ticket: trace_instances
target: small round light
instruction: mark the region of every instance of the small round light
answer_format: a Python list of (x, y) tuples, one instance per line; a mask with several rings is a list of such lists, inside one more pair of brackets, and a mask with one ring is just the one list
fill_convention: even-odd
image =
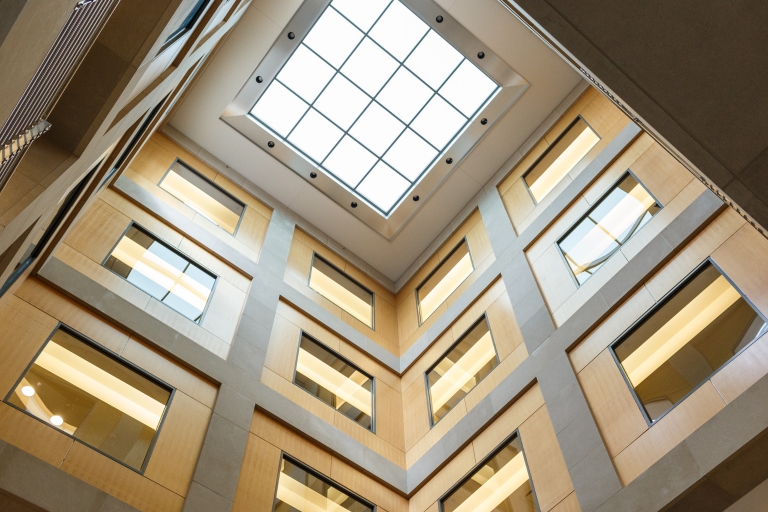
[(30, 397), (34, 395), (35, 393), (35, 389), (31, 386), (27, 385), (22, 387), (21, 391), (24, 396)]
[(50, 420), (53, 425), (58, 426), (62, 425), (63, 423), (63, 419), (58, 415), (53, 415)]
[(295, 39), (295, 33), (293, 32), (289, 32), (288, 34), (288, 38), (292, 40)]
[(258, 83), (262, 83), (263, 81), (263, 77), (261, 76), (257, 76), (256, 78), (256, 82)]
[(436, 22), (438, 23), (442, 23), (444, 19), (442, 15), (438, 15), (436, 18)]
[(353, 201), (352, 203), (351, 201), (351, 207), (353, 208), (357, 208), (358, 204), (358, 203)]
[(416, 202), (419, 201), (420, 197), (419, 195), (414, 195), (412, 199)]
[(311, 178), (313, 179), (317, 177), (317, 173), (315, 172), (311, 172), (310, 175)]
[(273, 141), (269, 141), (268, 143), (268, 147), (271, 148), (272, 148), (276, 145), (275, 144)]
[(482, 118), (480, 121), (480, 122), (482, 125), (486, 125), (488, 122), (487, 118)]
[(453, 159), (450, 157), (449, 157), (445, 160), (447, 164), (451, 164), (453, 163)]
[(483, 59), (485, 57), (485, 53), (481, 51), (481, 52), (478, 53), (477, 56), (479, 59)]

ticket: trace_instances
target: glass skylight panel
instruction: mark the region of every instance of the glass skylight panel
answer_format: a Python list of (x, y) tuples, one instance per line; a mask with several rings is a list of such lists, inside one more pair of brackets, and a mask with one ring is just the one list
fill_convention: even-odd
[(478, 111), (500, 88), (470, 61), (464, 57), (399, 0), (333, 0), (251, 110), (252, 117), (300, 152), (316, 166), (326, 171), (386, 216), (435, 162)]

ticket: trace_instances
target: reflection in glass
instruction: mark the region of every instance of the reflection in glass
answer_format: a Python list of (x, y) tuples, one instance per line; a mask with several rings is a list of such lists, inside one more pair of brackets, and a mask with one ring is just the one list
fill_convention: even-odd
[(766, 323), (762, 318), (718, 270), (715, 266), (708, 262), (701, 268), (614, 347), (614, 351), (639, 400), (643, 405), (651, 421), (655, 421), (678, 403), (689, 393), (709, 378), (738, 352), (766, 332)]
[(245, 208), (244, 204), (234, 198), (215, 184), (181, 162), (178, 159), (158, 185), (204, 217), (231, 234), (235, 233), (242, 214)]
[(316, 254), (315, 253), (310, 275), (309, 286), (320, 294), (369, 327), (373, 329), (373, 294), (364, 288)]
[(137, 470), (142, 469), (170, 398), (171, 391), (79, 339), (68, 330), (60, 328), (54, 334), (7, 399), (9, 403)]
[(310, 338), (306, 334), (302, 334), (297, 361), (294, 383), (299, 386), (367, 429), (372, 429), (372, 379), (360, 370)]
[(550, 146), (538, 161), (524, 174), (523, 179), (528, 187), (535, 202), (539, 203), (575, 166), (600, 140), (599, 136), (590, 128), (580, 116), (554, 144)]
[(317, 473), (283, 454), (275, 499), (273, 506), (273, 512), (345, 512), (373, 512), (373, 506), (334, 485)]
[(519, 436), (515, 434), (512, 439), (489, 459), (462, 484), (441, 501), (443, 512), (533, 512), (538, 510)]
[(494, 344), (486, 318), (482, 317), (480, 321), (464, 335), (456, 345), (447, 352), (427, 374), (432, 414), (432, 422), (436, 423), (444, 416), (486, 376), (499, 364)]
[(629, 172), (619, 183), (588, 211), (582, 219), (558, 244), (577, 282), (580, 286), (592, 275), (641, 228), (662, 208), (642, 185)]
[(424, 282), (417, 289), (418, 310), (420, 323), (423, 323), (474, 270), (466, 239), (464, 239)]
[(208, 272), (165, 244), (157, 240), (151, 234), (133, 224), (113, 250), (105, 262), (104, 266), (191, 320), (200, 322), (215, 282), (216, 276)]

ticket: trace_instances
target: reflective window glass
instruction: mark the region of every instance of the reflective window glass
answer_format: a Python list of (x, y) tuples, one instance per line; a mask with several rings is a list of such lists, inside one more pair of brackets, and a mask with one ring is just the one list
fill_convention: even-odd
[(561, 240), (558, 244), (578, 284), (582, 284), (594, 273), (662, 208), (633, 175), (628, 173), (602, 198), (586, 214)]
[(365, 428), (373, 431), (373, 379), (341, 357), (306, 335), (302, 333), (297, 360), (294, 383), (307, 391)]
[(5, 401), (86, 444), (139, 471), (143, 469), (170, 400), (172, 389), (162, 384), (84, 341), (68, 328), (58, 328)]
[(420, 323), (424, 322), (472, 272), (474, 268), (465, 238), (417, 289), (418, 310)]
[(627, 378), (650, 421), (655, 421), (681, 401), (686, 396), (709, 378), (738, 352), (766, 332), (766, 322), (718, 270), (713, 264), (707, 262), (656, 307), (612, 348)]
[(309, 283), (310, 287), (354, 317), (373, 329), (374, 316), (373, 311), (373, 293), (366, 289), (315, 253), (313, 260)]
[(192, 262), (186, 257), (157, 239), (147, 231), (133, 223), (106, 259), (104, 266), (168, 306), (195, 322), (201, 320), (214, 286), (216, 276)]

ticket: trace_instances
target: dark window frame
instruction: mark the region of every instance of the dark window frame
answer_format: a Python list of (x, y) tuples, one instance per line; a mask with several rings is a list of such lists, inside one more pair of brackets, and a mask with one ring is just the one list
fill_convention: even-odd
[(313, 250), (313, 253), (310, 265), (310, 271), (307, 280), (307, 286), (313, 291), (317, 293), (345, 311), (347, 310), (330, 299), (311, 287), (311, 281), (315, 258), (319, 258), (323, 262), (338, 272), (371, 295), (371, 300), (372, 322), (370, 327), (349, 313), (347, 312), (353, 318), (362, 324), (374, 331), (375, 331), (376, 323), (375, 293), (332, 263), (316, 251)]
[[(466, 236), (464, 236), (448, 254), (441, 260), (438, 263), (432, 271), (418, 284), (414, 290), (416, 305), (417, 320), (419, 327), (424, 324), (424, 322), (433, 315), (429, 315), (426, 319), (422, 320), (420, 310), (419, 291), (430, 278), (434, 276), (453, 254), (460, 248), (462, 244), (466, 244), (467, 252), (470, 258), (470, 262), (473, 270), (459, 285), (463, 284), (472, 274), (477, 269), (475, 265), (471, 250)], [(440, 303), (440, 304), (444, 303), (447, 298)]]
[(180, 25), (170, 34), (161, 47), (157, 54), (158, 56), (180, 39), (186, 34), (191, 31), (203, 14), (210, 3), (210, 0), (198, 0), (198, 1), (193, 8), (187, 15)]

